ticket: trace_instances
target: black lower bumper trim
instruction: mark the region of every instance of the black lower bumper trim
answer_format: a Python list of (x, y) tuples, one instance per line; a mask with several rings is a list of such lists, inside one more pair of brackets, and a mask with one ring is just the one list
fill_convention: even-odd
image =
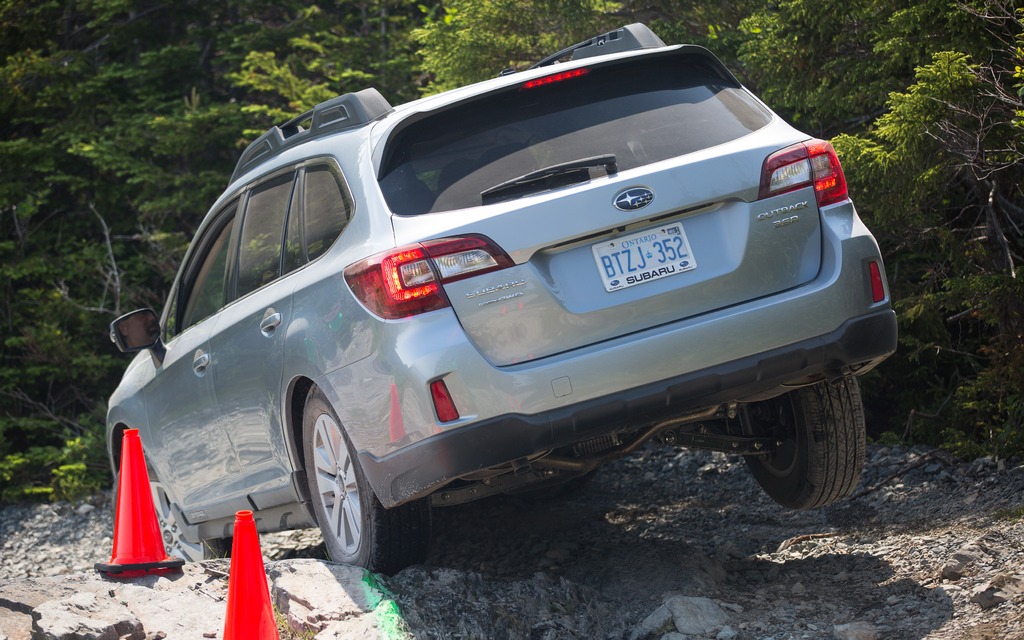
[(381, 458), (360, 451), (359, 457), (364, 472), (382, 504), (388, 508), (423, 496), (458, 477), (524, 457), (669, 418), (688, 410), (752, 397), (819, 376), (831, 377), (869, 370), (895, 351), (897, 340), (896, 314), (889, 309), (850, 320), (834, 332), (764, 353), (535, 415), (506, 414), (423, 440)]

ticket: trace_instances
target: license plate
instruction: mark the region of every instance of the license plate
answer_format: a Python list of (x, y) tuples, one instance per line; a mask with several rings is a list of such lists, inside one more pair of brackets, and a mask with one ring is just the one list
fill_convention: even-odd
[(696, 264), (681, 222), (657, 228), (654, 228), (593, 245), (592, 249), (600, 276), (607, 291), (611, 292), (696, 269)]

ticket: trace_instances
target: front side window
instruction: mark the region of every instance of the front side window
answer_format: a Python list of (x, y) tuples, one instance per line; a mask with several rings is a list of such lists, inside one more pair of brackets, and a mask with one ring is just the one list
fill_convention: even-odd
[(228, 259), (231, 235), (234, 227), (234, 215), (238, 204), (234, 204), (223, 215), (223, 227), (215, 227), (201, 260), (196, 268), (186, 271), (186, 277), (189, 284), (185, 292), (186, 297), (180, 325), (183, 330), (214, 314), (227, 302), (226, 293)]

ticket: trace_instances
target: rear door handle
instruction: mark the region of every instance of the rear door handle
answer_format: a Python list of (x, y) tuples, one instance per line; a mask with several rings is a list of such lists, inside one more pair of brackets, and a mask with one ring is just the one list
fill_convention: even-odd
[(282, 315), (274, 310), (273, 308), (269, 308), (265, 313), (263, 318), (260, 323), (260, 330), (266, 337), (270, 337), (275, 331), (282, 321)]
[(193, 362), (193, 369), (196, 375), (200, 377), (204, 376), (210, 363), (210, 356), (200, 349), (195, 352)]

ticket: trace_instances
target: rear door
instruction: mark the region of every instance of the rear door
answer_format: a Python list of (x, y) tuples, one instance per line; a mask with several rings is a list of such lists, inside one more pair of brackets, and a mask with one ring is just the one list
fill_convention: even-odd
[[(486, 357), (497, 366), (525, 362), (764, 297), (809, 281), (818, 273), (821, 257), (820, 223), (812, 189), (758, 201), (762, 163), (774, 151), (805, 137), (775, 117), (704, 52), (685, 49), (559, 72), (418, 118), (391, 135), (380, 182), (385, 195), (417, 191), (408, 186), (413, 179), (426, 190), (416, 205), (390, 198), (398, 244), (467, 233), (484, 234), (509, 253), (517, 267), (447, 284), (445, 290), (466, 332)], [(593, 168), (530, 180), (530, 172), (571, 162), (611, 156), (615, 158), (614, 168), (595, 161)], [(504, 193), (492, 188), (522, 175), (528, 178)]]
[(281, 360), (284, 327), (289, 320), (291, 309), (291, 284), (282, 278), (282, 258), (287, 217), (293, 199), (296, 171), (291, 169), (267, 180), (250, 190), (240, 217), (239, 248), (234, 280), (236, 300), (223, 311), (219, 323), (209, 339), (213, 360), (211, 370), (225, 431), (236, 452), (246, 480), (247, 490), (276, 483), (287, 487), (288, 479), (274, 461), (274, 453), (284, 449), (281, 433)]
[(348, 223), (352, 207), (337, 164), (323, 160), (279, 173), (250, 190), (242, 217), (234, 302), (222, 312), (219, 323), (209, 339), (214, 358), (212, 370), (222, 422), (238, 456), (252, 501), (260, 510), (294, 500), (284, 433), (285, 420), (283, 403), (285, 344), (289, 329), (296, 322), (303, 326), (311, 319), (293, 317), (294, 279), (288, 275), (324, 254)]

